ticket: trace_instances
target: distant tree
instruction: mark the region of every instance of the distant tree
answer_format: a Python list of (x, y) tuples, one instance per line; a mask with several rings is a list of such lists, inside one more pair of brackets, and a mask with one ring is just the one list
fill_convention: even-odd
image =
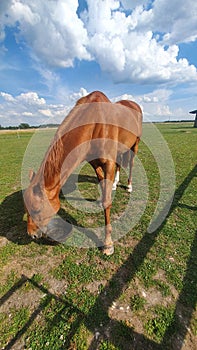
[(21, 123), (19, 126), (20, 129), (26, 129), (30, 128), (29, 124), (27, 123)]

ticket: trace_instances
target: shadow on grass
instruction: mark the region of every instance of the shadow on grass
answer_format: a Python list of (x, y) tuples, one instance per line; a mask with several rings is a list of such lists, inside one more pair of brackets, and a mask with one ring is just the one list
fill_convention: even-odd
[[(27, 223), (24, 219), (24, 214), (25, 214), (23, 198), (22, 191), (18, 191), (6, 197), (0, 205), (0, 246), (1, 244), (1, 237), (6, 237), (8, 240), (20, 245), (26, 245), (32, 242), (32, 238), (27, 235)], [(83, 233), (91, 240), (95, 246), (102, 246), (102, 243), (94, 233), (93, 231), (89, 230), (85, 227), (78, 227), (78, 224), (74, 217), (66, 213), (64, 209), (60, 208), (58, 215), (71, 224), (77, 226), (79, 231)], [(71, 175), (60, 193), (60, 199), (65, 199), (64, 195), (68, 199), (74, 199), (72, 197), (68, 197), (68, 194), (73, 192), (76, 188), (76, 175)], [(79, 174), (78, 179), (79, 182), (90, 182), (95, 184), (99, 184), (96, 176), (83, 175)], [(52, 245), (59, 243), (46, 238), (42, 238), (37, 240), (37, 244)], [(82, 198), (74, 198), (76, 200), (85, 200)], [(86, 200), (95, 202), (92, 198)]]
[(22, 190), (17, 192), (13, 193), (5, 198), (3, 202), (0, 205), (0, 236), (5, 237), (10, 241), (14, 242), (14, 243), (23, 245), (28, 244), (32, 241), (28, 236), (26, 232), (26, 222), (23, 221), (24, 211), (24, 206), (22, 194)]
[(98, 181), (96, 176), (87, 175), (79, 174), (80, 175), (75, 174), (71, 174), (65, 184), (63, 185), (62, 190), (62, 194), (66, 196), (67, 195), (77, 189), (78, 183), (89, 183), (98, 184)]
[(190, 256), (187, 262), (187, 266), (185, 275), (183, 279), (183, 286), (176, 303), (176, 305), (172, 321), (165, 333), (162, 340), (159, 344), (136, 332), (125, 324), (120, 321), (110, 319), (108, 312), (109, 308), (114, 300), (120, 296), (127, 285), (134, 277), (136, 273), (140, 268), (159, 234), (166, 223), (167, 219), (178, 205), (180, 200), (188, 186), (196, 174), (197, 166), (195, 166), (175, 192), (174, 200), (169, 213), (167, 217), (160, 227), (152, 234), (146, 233), (139, 243), (135, 247), (132, 253), (125, 262), (113, 276), (106, 287), (102, 291), (97, 298), (95, 303), (88, 313), (84, 314), (70, 303), (63, 299), (52, 294), (45, 288), (37, 283), (32, 279), (23, 276), (19, 282), (11, 288), (7, 294), (0, 300), (4, 302), (27, 280), (42, 292), (46, 294), (48, 298), (33, 312), (28, 321), (24, 326), (10, 341), (4, 349), (11, 349), (18, 339), (25, 333), (36, 317), (46, 306), (52, 298), (62, 303), (63, 307), (61, 311), (52, 320), (50, 326), (57, 327), (66, 309), (76, 314), (76, 318), (70, 326), (70, 329), (64, 346), (56, 349), (71, 349), (72, 338), (82, 323), (94, 334), (97, 329), (99, 337), (94, 337), (87, 350), (94, 350), (99, 349), (99, 345), (102, 340), (107, 340), (121, 350), (181, 350), (186, 336), (195, 307), (197, 299), (196, 290), (197, 280), (196, 267), (197, 237), (195, 236), (191, 249)]
[[(31, 237), (27, 233), (27, 223), (24, 219), (24, 214), (25, 214), (23, 198), (22, 191), (17, 192), (13, 193), (9, 196), (6, 197), (0, 206), (0, 247), (1, 245), (1, 237), (7, 238), (7, 240), (12, 242), (18, 245), (29, 245), (32, 241)], [(37, 244), (52, 245), (56, 244), (56, 243), (43, 238), (37, 241)]]

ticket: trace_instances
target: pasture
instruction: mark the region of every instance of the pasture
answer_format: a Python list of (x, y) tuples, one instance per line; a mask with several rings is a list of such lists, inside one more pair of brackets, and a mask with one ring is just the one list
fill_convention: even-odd
[[(82, 241), (80, 247), (72, 243), (74, 239), (82, 240), (81, 236), (74, 232), (68, 239), (68, 244), (55, 244), (43, 239), (34, 242), (27, 236), (21, 188), (21, 165), (26, 148), (34, 131), (16, 133), (0, 133), (0, 281), (0, 296), (1, 300), (0, 315), (0, 348), (4, 349), (97, 350), (157, 350), (195, 350), (197, 339), (197, 316), (196, 312), (197, 286), (197, 242), (196, 238), (197, 214), (197, 131), (191, 123), (162, 123), (156, 125), (168, 144), (174, 163), (176, 178), (176, 188), (172, 204), (167, 216), (154, 233), (147, 233), (147, 226), (154, 212), (159, 194), (160, 176), (156, 162), (148, 147), (142, 142), (140, 143), (138, 157), (145, 170), (149, 189), (146, 209), (135, 226), (125, 235), (115, 243), (115, 253), (107, 258), (98, 247), (85, 248)], [(65, 197), (61, 198), (60, 215), (74, 225), (82, 227), (94, 227), (105, 224), (102, 209), (92, 212), (84, 211), (72, 204), (73, 191), (76, 185), (72, 174), (69, 179)], [(78, 188), (90, 206), (98, 206), (99, 191), (95, 173), (86, 163), (80, 170)], [(138, 182), (138, 174), (134, 171), (133, 186), (133, 194), (125, 192), (126, 174), (122, 171), (119, 185), (113, 199), (112, 218), (118, 219), (129, 201), (130, 196), (134, 198)]]

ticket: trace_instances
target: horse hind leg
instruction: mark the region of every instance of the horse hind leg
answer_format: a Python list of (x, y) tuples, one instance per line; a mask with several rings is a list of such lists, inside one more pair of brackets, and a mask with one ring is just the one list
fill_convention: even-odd
[(134, 163), (134, 156), (135, 156), (134, 152), (131, 151), (131, 157), (129, 165), (129, 174), (128, 181), (127, 190), (130, 194), (131, 193), (133, 189), (132, 188), (132, 171)]
[(132, 148), (131, 147), (130, 154), (129, 171), (129, 175), (128, 182), (127, 191), (131, 193), (132, 191), (132, 172), (134, 164), (134, 158), (138, 151), (139, 141), (140, 143), (140, 138), (137, 138), (136, 142)]
[(112, 187), (112, 190), (115, 191), (119, 182), (120, 176), (120, 167), (117, 163), (116, 168), (116, 172), (114, 180)]

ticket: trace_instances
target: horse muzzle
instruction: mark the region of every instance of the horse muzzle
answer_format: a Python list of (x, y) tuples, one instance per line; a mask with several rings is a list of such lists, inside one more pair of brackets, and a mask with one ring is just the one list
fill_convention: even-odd
[(42, 229), (39, 228), (35, 231), (31, 232), (27, 232), (30, 237), (31, 235), (31, 238), (35, 240), (35, 239), (39, 239), (46, 235), (47, 228), (43, 227)]

